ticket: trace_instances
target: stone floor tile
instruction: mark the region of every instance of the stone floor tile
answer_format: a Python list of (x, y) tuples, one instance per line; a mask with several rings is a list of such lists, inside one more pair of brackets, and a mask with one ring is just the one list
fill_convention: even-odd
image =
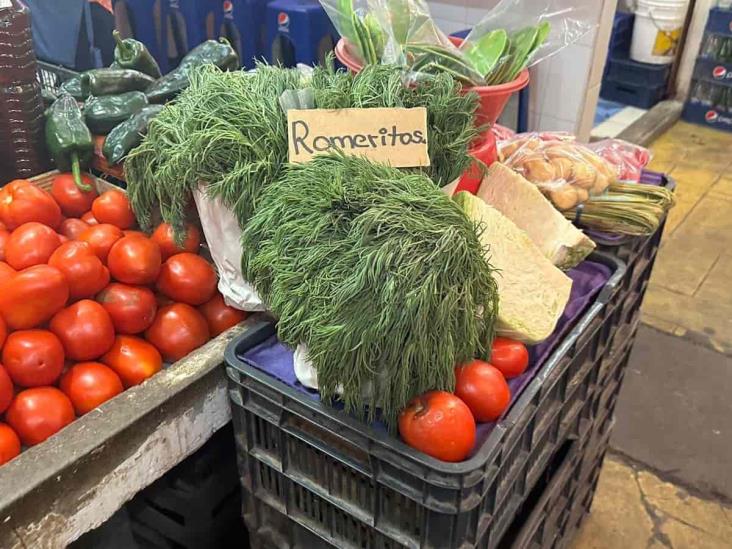
[(676, 197), (676, 204), (669, 213), (666, 229), (666, 234), (671, 234), (683, 221), (702, 197), (709, 190), (719, 177), (717, 172), (686, 163), (678, 163), (669, 174), (676, 179), (677, 184), (675, 193)]
[(591, 510), (573, 544), (574, 549), (645, 549), (652, 535), (653, 524), (642, 503), (640, 490), (632, 468), (612, 459), (606, 459), (600, 477), (597, 491)]
[(667, 519), (661, 526), (661, 531), (668, 539), (673, 549), (728, 549), (730, 546), (730, 539), (725, 540), (717, 538), (695, 528), (674, 519)]
[(662, 318), (657, 317), (645, 311), (642, 311), (642, 322), (658, 330), (666, 333), (673, 334), (679, 326), (672, 322), (666, 320)]
[(647, 502), (667, 515), (703, 531), (717, 538), (732, 540), (732, 525), (728, 521), (723, 506), (718, 503), (701, 499), (690, 494), (678, 486), (661, 480), (653, 474), (647, 471), (640, 471), (637, 476), (641, 491)]
[(642, 306), (643, 312), (677, 325), (697, 335), (707, 344), (720, 352), (728, 353), (732, 352), (732, 302), (728, 299), (722, 301), (688, 296), (674, 292), (656, 284), (650, 284)]
[[(732, 249), (729, 253), (723, 253), (710, 270), (706, 278), (701, 285), (696, 295), (698, 298), (711, 301), (726, 302), (732, 301)], [(732, 211), (730, 215), (732, 218)]]
[(720, 195), (732, 198), (732, 177), (722, 177), (711, 188), (710, 192)]
[[(671, 290), (689, 296), (693, 296), (701, 286), (722, 253), (718, 241), (710, 239), (698, 234), (698, 231), (684, 231), (685, 226), (680, 226), (667, 240), (660, 248), (652, 274), (652, 282)], [(689, 224), (691, 220), (686, 220), (683, 225)], [(732, 219), (732, 210), (729, 215)]]

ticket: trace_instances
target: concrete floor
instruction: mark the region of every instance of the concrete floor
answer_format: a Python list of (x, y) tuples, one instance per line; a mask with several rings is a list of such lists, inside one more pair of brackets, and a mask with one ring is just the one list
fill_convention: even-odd
[(732, 302), (732, 177), (727, 170), (732, 167), (732, 135), (679, 122), (653, 144), (654, 158), (650, 168), (671, 174), (677, 181), (677, 206), (671, 211), (663, 241), (642, 310), (644, 324), (639, 333), (618, 403), (611, 455), (605, 461), (592, 510), (573, 544), (574, 549), (717, 549), (732, 547)]

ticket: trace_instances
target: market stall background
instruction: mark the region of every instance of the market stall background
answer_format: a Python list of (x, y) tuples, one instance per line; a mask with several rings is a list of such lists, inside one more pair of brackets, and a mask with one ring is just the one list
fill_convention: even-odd
[[(635, 245), (642, 240), (641, 250), (632, 250), (639, 254), (647, 254), (642, 267), (632, 265), (634, 259), (628, 251), (628, 258), (631, 262), (630, 277), (625, 276), (623, 263), (610, 260), (603, 274), (600, 274), (601, 268), (595, 267), (596, 282), (591, 283), (585, 279), (594, 277), (588, 275), (587, 271), (592, 270), (591, 263), (583, 264), (571, 274), (575, 282), (572, 305), (565, 313), (563, 325), (551, 341), (532, 350), (532, 367), (527, 374), (511, 382), (514, 398), (519, 397), (510, 410), (505, 422), (499, 424), (518, 437), (527, 437), (523, 440), (539, 445), (524, 447), (522, 451), (518, 444), (507, 444), (502, 452), (525, 452), (537, 459), (531, 467), (520, 471), (514, 467), (500, 473), (511, 477), (511, 481), (502, 480), (495, 483), (492, 493), (488, 475), (483, 480), (484, 484), (475, 493), (470, 505), (482, 502), (482, 513), (486, 513), (489, 505), (495, 505), (498, 500), (511, 496), (510, 505), (499, 515), (494, 513), (474, 515), (472, 520), (479, 519), (479, 525), (467, 528), (467, 536), (481, 537), (483, 542), (491, 546), (498, 542), (515, 517), (515, 513), (523, 506), (530, 490), (544, 475), (544, 466), (551, 458), (554, 466), (564, 473), (556, 478), (567, 480), (567, 472), (578, 466), (578, 472), (574, 479), (580, 478), (579, 487), (574, 487), (584, 493), (579, 499), (583, 504), (582, 508), (574, 504), (566, 510), (572, 517), (572, 527), (565, 528), (568, 522), (564, 519), (561, 527), (562, 535), (570, 536), (574, 528), (591, 501), (592, 492), (607, 441), (614, 400), (622, 375), (622, 370), (637, 327), (637, 310), (645, 288), (645, 280), (649, 273), (656, 247), (644, 239), (637, 239), (620, 244)], [(43, 545), (57, 539), (73, 540), (84, 530), (93, 525), (101, 523), (121, 502), (162, 472), (163, 469), (154, 471), (148, 476), (140, 475), (133, 480), (128, 476), (124, 482), (128, 482), (126, 490), (115, 493), (98, 494), (90, 497), (97, 505), (93, 511), (88, 507), (79, 508), (71, 520), (62, 520), (53, 528), (41, 529), (40, 534), (36, 529), (35, 518), (30, 519), (37, 511), (26, 507), (28, 499), (20, 490), (10, 497), (13, 501), (3, 508), (9, 509), (14, 505), (20, 505), (24, 512), (8, 514), (10, 524), (14, 524), (11, 536), (21, 539), (20, 543), (32, 542), (33, 538), (25, 536), (39, 536), (34, 540)], [(347, 540), (353, 542), (352, 535), (360, 537), (361, 533), (342, 531), (325, 524), (314, 523), (296, 513), (289, 518), (282, 517), (278, 519), (273, 515), (264, 512), (262, 505), (272, 505), (280, 511), (293, 512), (294, 508), (291, 504), (284, 504), (276, 498), (284, 497), (286, 501), (291, 495), (281, 493), (276, 480), (274, 497), (263, 494), (274, 487), (262, 484), (265, 473), (259, 472), (257, 478), (244, 471), (244, 487), (263, 500), (250, 499), (250, 494), (245, 493), (245, 501), (249, 511), (244, 514), (255, 537), (268, 530), (263, 522), (263, 517), (273, 520), (282, 527), (284, 533), (294, 539), (302, 535), (309, 536), (305, 531), (314, 532), (322, 538), (337, 544)], [(252, 442), (241, 430), (245, 422), (271, 421), (279, 413), (265, 412), (261, 419), (252, 419), (263, 410), (251, 405), (259, 398), (253, 395), (258, 392), (230, 368), (228, 371), (230, 379), (246, 388), (242, 396), (234, 396), (239, 389), (234, 385), (233, 402), (241, 405), (255, 415), (244, 419), (239, 418), (237, 438), (240, 442), (239, 450), (264, 459), (264, 454), (260, 455), (253, 449)], [(352, 507), (340, 501), (334, 501), (330, 479), (326, 481), (326, 488), (320, 487), (316, 484), (306, 483), (306, 487), (322, 497), (347, 514), (342, 517), (346, 521), (346, 515), (355, 512), (357, 519), (373, 526), (375, 531), (365, 535), (370, 541), (372, 536), (385, 535), (384, 542), (390, 537), (395, 541), (406, 541), (393, 528), (384, 526), (381, 521), (356, 512)], [(201, 410), (195, 402), (192, 408), (188, 408), (188, 412), (171, 421), (186, 432), (202, 428), (204, 439), (209, 430), (216, 430), (220, 424), (221, 414), (217, 411), (215, 420), (203, 414), (196, 416), (190, 425), (191, 409), (195, 409), (194, 415)], [(96, 89), (98, 93), (102, 93), (102, 87), (112, 85), (114, 89), (108, 89), (113, 93), (127, 88), (134, 79), (130, 78), (121, 88), (117, 88), (121, 81), (106, 80), (116, 69), (111, 69), (111, 72), (102, 71), (98, 73), (91, 72), (79, 78), (82, 95), (85, 89)], [(161, 86), (162, 97), (168, 99), (169, 95), (178, 93), (187, 86), (189, 75), (187, 63), (184, 56), (177, 70), (154, 85)], [(213, 62), (224, 68), (231, 68), (227, 56), (231, 46), (225, 42), (207, 42), (197, 55), (202, 55), (202, 63)], [(535, 535), (548, 536), (546, 528), (540, 531), (539, 527), (543, 519), (538, 518), (536, 510), (532, 515), (534, 520), (528, 522), (518, 537), (527, 539)], [(606, 286), (606, 291), (601, 292), (596, 304), (571, 331), (567, 333), (576, 319), (576, 315), (582, 313), (608, 275), (608, 271), (614, 272)], [(191, 441), (181, 442), (180, 446), (172, 456), (172, 460), (166, 457), (164, 461), (169, 464), (180, 459), (198, 446), (201, 437), (193, 436)], [(415, 543), (432, 543), (429, 532), (436, 532), (436, 528), (430, 530), (429, 521), (425, 521), (421, 527), (414, 523), (418, 533), (407, 534), (408, 537), (416, 535)], [(262, 320), (257, 317), (234, 331), (243, 329), (246, 337), (261, 337)], [(285, 459), (281, 458), (277, 464), (276, 452), (268, 464), (298, 484), (302, 484), (302, 479), (284, 467)], [(494, 440), (497, 435), (491, 433), (493, 424), (487, 424), (479, 427), (479, 439), (478, 446), (488, 444), (485, 440)], [(566, 416), (560, 413), (556, 408), (552, 408), (550, 394), (554, 399), (560, 395), (570, 405)], [(108, 132), (120, 122), (124, 122), (137, 107), (128, 113), (120, 114), (120, 118), (107, 120), (108, 126), (98, 126), (97, 131)], [(199, 354), (195, 352), (152, 379), (155, 380), (182, 367), (181, 363), (189, 364)], [(85, 107), (83, 116), (88, 125), (94, 120), (94, 101), (89, 101)], [(288, 367), (280, 370), (274, 377), (289, 380), (291, 385), (296, 383)], [(12, 466), (35, 455), (32, 448), (3, 469), (12, 471)], [(271, 386), (274, 393), (264, 393), (265, 400), (282, 398), (276, 395), (280, 389), (275, 386)], [(463, 536), (455, 530), (448, 528), (452, 542), (457, 543)], [(341, 438), (343, 434), (337, 427), (329, 434), (323, 432), (323, 440), (329, 440), (331, 434)], [(620, 294), (628, 296), (628, 302), (621, 305), (613, 304)], [(549, 439), (558, 444), (568, 441), (569, 446), (561, 446), (560, 451), (554, 452), (559, 447), (548, 443)], [(52, 75), (54, 86), (62, 83), (59, 74)], [(287, 364), (287, 351), (280, 347), (280, 356)], [(105, 454), (107, 448), (102, 444), (95, 450), (101, 455)], [(612, 341), (619, 339), (617, 354), (612, 351)], [(348, 458), (344, 461), (348, 467), (360, 467)], [(151, 83), (143, 79), (139, 79), (141, 87), (147, 88)], [(562, 352), (572, 356), (572, 363), (564, 361)], [(283, 440), (275, 443), (274, 449), (286, 447)], [(322, 447), (322, 441), (314, 445), (327, 453), (332, 450)], [(68, 462), (83, 455), (73, 451)], [(555, 359), (542, 363), (553, 350)], [(111, 442), (110, 446), (115, 443), (114, 434), (107, 431), (111, 438), (105, 439)], [(533, 44), (538, 32), (535, 28), (529, 42)], [(37, 477), (35, 487), (44, 483), (44, 479)], [(526, 409), (525, 404), (533, 399), (539, 399)], [(268, 366), (255, 360), (259, 367), (266, 370)], [(88, 146), (84, 145), (86, 151), (91, 154), (91, 139)], [(654, 228), (657, 228), (661, 218), (656, 216)], [(417, 460), (429, 462), (432, 458), (421, 457)], [(412, 499), (422, 497), (411, 493), (407, 497)], [(114, 399), (101, 411), (110, 407), (118, 399)], [(562, 343), (554, 350), (560, 337), (564, 337)], [(519, 477), (523, 478), (517, 486), (512, 485)], [(327, 415), (337, 413), (327, 407)], [(79, 447), (90, 447), (89, 440)], [(29, 519), (35, 522), (25, 523), (33, 527), (24, 526), (24, 522)], [(153, 381), (146, 383), (143, 387), (151, 387)], [(545, 427), (549, 428), (548, 435), (541, 430)], [(105, 505), (99, 505), (105, 498), (109, 498)], [(564, 380), (563, 375), (570, 375), (569, 381)], [(487, 503), (486, 497), (492, 498), (492, 504)], [(447, 524), (439, 521), (432, 515), (437, 524)], [(461, 502), (457, 507), (467, 510)], [(299, 409), (295, 415), (306, 413)], [(141, 93), (134, 91), (124, 91), (123, 93)], [(542, 411), (542, 406), (550, 406), (550, 408)], [(278, 439), (281, 435), (273, 434), (274, 439)], [(85, 525), (79, 528), (75, 521)], [(539, 374), (532, 382), (531, 376)], [(230, 356), (230, 364), (236, 360)], [(520, 416), (521, 420), (513, 420), (516, 416)], [(530, 531), (526, 530), (530, 525), (534, 530)], [(522, 427), (527, 427), (527, 432), (523, 432)], [(554, 380), (549, 374), (557, 376)], [(155, 452), (151, 452), (151, 456), (156, 456)], [(387, 470), (385, 464), (381, 470)], [(159, 399), (159, 394), (152, 400)], [(144, 415), (144, 408), (139, 411)], [(529, 423), (534, 427), (528, 429)], [(427, 506), (434, 505), (428, 501)], [(529, 416), (525, 415), (530, 408)], [(518, 71), (523, 67), (519, 64)], [(50, 486), (47, 490), (54, 491)], [(588, 330), (583, 335), (582, 330)], [(6, 473), (0, 469), (0, 474)], [(420, 530), (425, 525), (426, 530)], [(306, 530), (300, 530), (303, 525)], [(579, 442), (571, 443), (574, 439)], [(48, 521), (49, 514), (44, 520)], [(542, 420), (542, 413), (546, 414)], [(622, 279), (622, 284), (617, 284)], [(89, 418), (83, 418), (80, 422)], [(558, 482), (555, 478), (552, 482)]]

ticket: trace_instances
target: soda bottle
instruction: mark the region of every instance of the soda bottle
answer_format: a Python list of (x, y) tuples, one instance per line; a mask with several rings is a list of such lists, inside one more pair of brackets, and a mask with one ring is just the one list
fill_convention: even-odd
[(719, 54), (722, 43), (722, 37), (718, 35), (709, 33), (705, 36), (704, 44), (702, 50), (702, 56), (713, 59), (718, 59)]

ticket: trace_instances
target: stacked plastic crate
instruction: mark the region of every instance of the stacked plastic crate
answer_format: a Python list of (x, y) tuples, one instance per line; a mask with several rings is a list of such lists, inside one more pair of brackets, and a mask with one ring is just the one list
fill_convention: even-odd
[(608, 53), (608, 57), (603, 78), (600, 95), (605, 99), (628, 105), (648, 109), (664, 98), (671, 65), (662, 65), (636, 62), (629, 58), (629, 51), (632, 35), (634, 18), (633, 14), (622, 12), (616, 12)]
[(686, 103), (682, 116), (685, 120), (726, 131), (732, 131), (732, 9), (715, 8), (710, 11), (701, 50), (696, 62), (690, 96)]

